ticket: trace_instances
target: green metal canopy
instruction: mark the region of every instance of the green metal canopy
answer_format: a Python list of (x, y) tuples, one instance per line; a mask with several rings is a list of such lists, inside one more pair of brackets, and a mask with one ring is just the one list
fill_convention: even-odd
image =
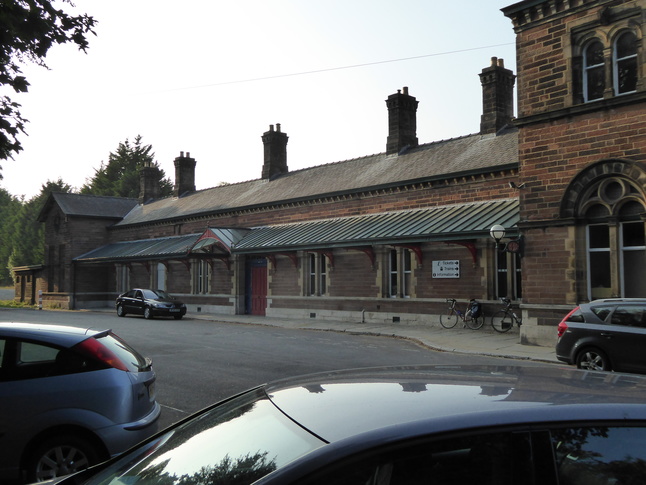
[(304, 249), (317, 249), (377, 244), (408, 244), (432, 241), (465, 240), (488, 237), (490, 228), (497, 223), (503, 225), (510, 236), (516, 235), (519, 218), (519, 202), (515, 199), (501, 200), (467, 204), (458, 204), (421, 209), (313, 221), (256, 228), (238, 243), (234, 249), (235, 253), (257, 253)]
[(206, 253), (219, 258), (227, 257), (231, 254), (261, 254), (285, 251), (326, 249), (381, 244), (411, 244), (432, 241), (462, 241), (488, 237), (490, 228), (496, 224), (504, 225), (508, 236), (516, 236), (519, 217), (519, 203), (515, 198), (477, 203), (458, 204), (419, 209), (320, 220), (253, 228), (225, 228), (209, 227), (201, 234), (197, 234), (112, 243), (96, 249), (74, 259), (78, 262), (118, 262), (181, 259)]

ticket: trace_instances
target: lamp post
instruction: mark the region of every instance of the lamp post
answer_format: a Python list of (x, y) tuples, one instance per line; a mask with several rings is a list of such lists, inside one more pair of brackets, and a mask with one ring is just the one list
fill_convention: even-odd
[(502, 225), (497, 224), (493, 226), (492, 226), (490, 230), (490, 234), (491, 236), (494, 240), (496, 244), (497, 249), (498, 247), (500, 242), (505, 235), (506, 234), (506, 230), (505, 229)]

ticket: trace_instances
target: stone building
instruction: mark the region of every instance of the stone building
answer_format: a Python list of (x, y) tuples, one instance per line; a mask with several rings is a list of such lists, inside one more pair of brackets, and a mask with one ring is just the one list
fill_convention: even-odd
[[(642, 40), (646, 0), (526, 0), (502, 9), (516, 30), (518, 79), (497, 58), (479, 74), (484, 98), (480, 133), (420, 145), (416, 131), (417, 99), (404, 88), (386, 99), (388, 131), (384, 153), (289, 172), (286, 134), (278, 124), (263, 134), (264, 159), (256, 180), (197, 191), (194, 182), (200, 166), (187, 152), (175, 159), (175, 196), (161, 199), (143, 168), (139, 201), (53, 193), (39, 217), (46, 225), (46, 261), (41, 273), (44, 305), (76, 308), (111, 305), (116, 295), (130, 287), (160, 287), (182, 297), (191, 312), (344, 319), (353, 322), (436, 323), (448, 297), (481, 300), (487, 313), (493, 311), (500, 296), (510, 297), (523, 313), (522, 343), (553, 345), (556, 323), (578, 302), (601, 297), (646, 297), (642, 274), (646, 265), (645, 215), (646, 73)], [(488, 230), (497, 223), (507, 232), (500, 245), (492, 240)], [(518, 115), (514, 117), (514, 81), (517, 85)]]

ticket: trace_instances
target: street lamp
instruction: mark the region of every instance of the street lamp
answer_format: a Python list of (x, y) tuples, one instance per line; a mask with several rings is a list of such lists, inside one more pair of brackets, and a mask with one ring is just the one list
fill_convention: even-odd
[(496, 244), (497, 247), (501, 239), (505, 236), (506, 232), (505, 228), (501, 225), (497, 224), (493, 226), (492, 226), (490, 230), (490, 234), (491, 236), (494, 240)]

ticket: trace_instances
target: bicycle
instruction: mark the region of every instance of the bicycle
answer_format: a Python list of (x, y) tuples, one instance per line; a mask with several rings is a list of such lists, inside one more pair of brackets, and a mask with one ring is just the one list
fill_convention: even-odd
[(440, 322), (443, 327), (449, 329), (454, 327), (457, 323), (459, 317), (463, 322), (463, 326), (475, 330), (481, 328), (484, 322), (484, 318), (480, 314), (473, 317), (473, 306), (477, 303), (475, 299), (470, 300), (464, 313), (457, 308), (456, 307), (457, 299), (446, 299), (447, 303), (450, 303), (447, 314), (444, 315), (440, 314)]
[(522, 323), (522, 318), (516, 315), (511, 307), (512, 303), (508, 298), (504, 297), (499, 299), (505, 307), (493, 314), (491, 318), (491, 324), (494, 330), (501, 333), (504, 333), (510, 330), (513, 326), (514, 321), (516, 322), (518, 327), (520, 327)]

